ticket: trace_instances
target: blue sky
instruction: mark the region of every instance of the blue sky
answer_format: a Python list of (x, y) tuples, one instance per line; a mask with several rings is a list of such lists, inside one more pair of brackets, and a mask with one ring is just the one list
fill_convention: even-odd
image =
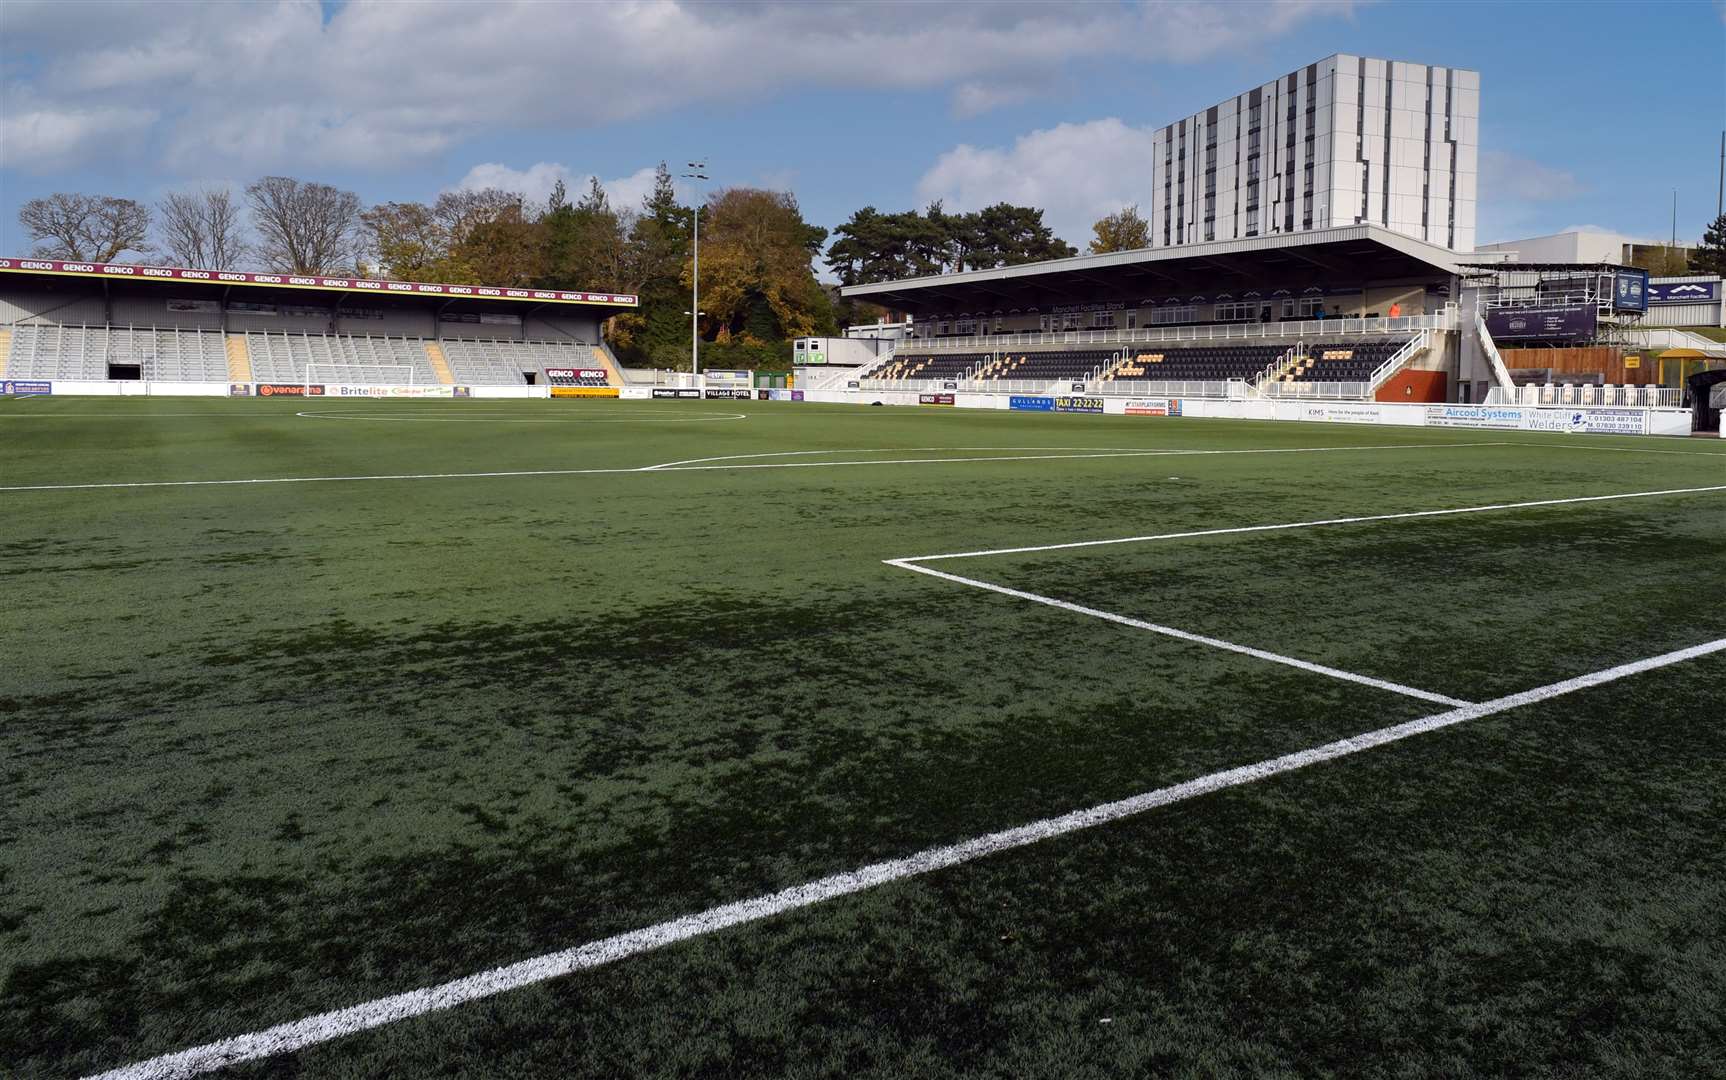
[(1666, 237), (1676, 187), (1680, 238), (1695, 238), (1715, 211), (1721, 128), (1726, 127), (1726, 8), (1718, 3), (1248, 3), (688, 4), (250, 3), (100, 4), (7, 0), (0, 16), (0, 254), (28, 251), (15, 214), (23, 200), (60, 189), (155, 200), (168, 190), (243, 183), (273, 172), (350, 187), (366, 201), (425, 200), (450, 187), (495, 183), (541, 194), (558, 175), (577, 185), (597, 174), (621, 201), (637, 199), (655, 162), (706, 155), (714, 182), (791, 189), (812, 221), (832, 228), (860, 206), (905, 209), (942, 195), (957, 210), (1003, 198), (1045, 206), (1059, 233), (1082, 245), (1092, 218), (1147, 196), (1138, 147), (1149, 129), (1336, 51), (1479, 69), (1483, 78), (1479, 241), (1488, 242), (1594, 224), (1638, 238)]

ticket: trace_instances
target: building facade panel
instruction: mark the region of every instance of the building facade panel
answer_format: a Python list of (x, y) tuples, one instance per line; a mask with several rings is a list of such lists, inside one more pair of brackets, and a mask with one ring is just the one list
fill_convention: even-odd
[(1478, 72), (1339, 54), (1285, 75), (1162, 128), (1154, 134), (1148, 205), (1152, 247), (1165, 247), (1370, 223), (1456, 250), (1472, 250), (1478, 137)]

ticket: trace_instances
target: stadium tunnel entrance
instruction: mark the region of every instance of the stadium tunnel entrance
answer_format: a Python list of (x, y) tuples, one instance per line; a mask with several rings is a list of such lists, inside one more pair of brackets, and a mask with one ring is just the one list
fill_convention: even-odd
[(1726, 369), (1698, 372), (1687, 379), (1687, 388), (1691, 397), (1693, 410), (1692, 429), (1693, 433), (1709, 433), (1716, 434), (1720, 432), (1723, 407), (1726, 403)]

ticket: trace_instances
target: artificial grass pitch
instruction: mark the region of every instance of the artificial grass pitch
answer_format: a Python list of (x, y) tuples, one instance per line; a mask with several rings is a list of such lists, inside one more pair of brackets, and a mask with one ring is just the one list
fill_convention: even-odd
[[(92, 1072), (510, 963), (822, 877), (1430, 714), (1432, 703), (904, 571), (884, 559), (1175, 532), (1726, 484), (1726, 446), (1689, 440), (732, 402), (385, 403), (51, 398), (0, 402), (0, 486), (165, 484), (0, 491), (0, 1073), (36, 1077)], [(229, 1070), (233, 1075), (1642, 1075), (1726, 1072), (1726, 953), (1718, 917), (1726, 898), (1726, 664), (1716, 655), (623, 960), (605, 967)], [(1725, 637), (1726, 491), (959, 560), (941, 569), (1471, 701)], [(401, 479), (184, 486), (185, 482), (373, 476)]]

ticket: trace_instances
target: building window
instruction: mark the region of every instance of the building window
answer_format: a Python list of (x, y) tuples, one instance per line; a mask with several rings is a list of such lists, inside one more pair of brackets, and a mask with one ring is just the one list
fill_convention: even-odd
[(1213, 317), (1218, 321), (1245, 321), (1255, 318), (1258, 312), (1258, 305), (1257, 301), (1234, 303), (1217, 303), (1213, 309)]
[(1148, 325), (1161, 325), (1197, 322), (1197, 307), (1189, 305), (1180, 306), (1165, 306), (1153, 308), (1149, 314)]

